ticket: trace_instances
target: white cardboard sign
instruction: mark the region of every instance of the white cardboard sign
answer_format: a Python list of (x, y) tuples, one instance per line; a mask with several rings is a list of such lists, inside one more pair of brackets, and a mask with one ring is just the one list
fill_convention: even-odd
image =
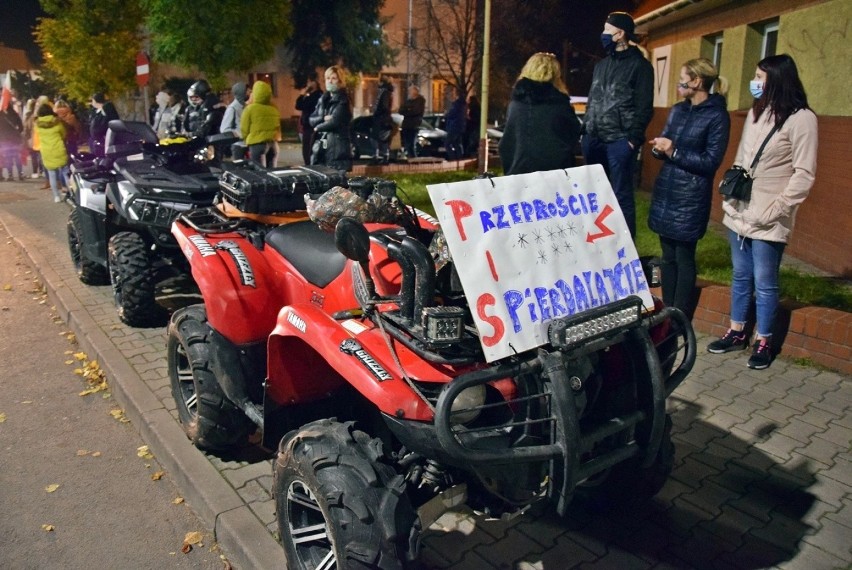
[(486, 358), (489, 362), (546, 344), (548, 323), (555, 318), (568, 316), (633, 295), (640, 296), (646, 309), (653, 309), (653, 301), (633, 242), (617, 201), (602, 167), (594, 165), (570, 169), (432, 185), (427, 188), (471, 308)]

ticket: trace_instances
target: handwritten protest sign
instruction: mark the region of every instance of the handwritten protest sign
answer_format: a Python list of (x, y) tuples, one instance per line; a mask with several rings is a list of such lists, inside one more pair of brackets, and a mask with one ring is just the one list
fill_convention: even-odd
[(545, 344), (548, 323), (555, 318), (568, 316), (633, 295), (640, 296), (646, 309), (653, 309), (653, 301), (636, 251), (617, 201), (602, 167), (595, 165), (576, 168), (428, 186), (428, 191), (471, 308), (486, 358), (489, 362)]

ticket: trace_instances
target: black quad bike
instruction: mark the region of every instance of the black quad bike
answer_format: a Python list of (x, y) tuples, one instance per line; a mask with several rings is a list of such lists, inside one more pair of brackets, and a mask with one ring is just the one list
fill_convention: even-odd
[[(146, 122), (110, 121), (103, 158), (84, 153), (73, 157), (70, 201), (72, 208), (67, 225), (70, 254), (80, 280), (89, 285), (112, 285), (115, 303), (121, 321), (133, 327), (161, 326), (167, 322), (168, 310), (156, 300), (164, 285), (176, 281), (181, 284), (175, 290), (185, 290), (190, 283), (180, 283), (182, 277), (189, 277), (189, 267), (170, 232), (171, 225), (177, 216), (195, 208), (212, 206), (220, 188), (220, 176), (230, 164), (218, 164), (210, 150), (237, 141), (232, 135), (217, 135), (161, 144), (152, 128)], [(327, 179), (323, 173), (310, 171), (307, 175)]]
[[(417, 558), (420, 534), (448, 509), (463, 504), (494, 517), (517, 515), (538, 502), (563, 514), (575, 495), (618, 505), (650, 498), (660, 490), (672, 469), (674, 450), (664, 401), (692, 369), (696, 353), (694, 332), (684, 313), (656, 302), (653, 311), (643, 311), (643, 301), (633, 296), (550, 322), (547, 342), (540, 347), (489, 363), (485, 359), (467, 300), (452, 262), (438, 270), (427, 248), (437, 227), (403, 208), (396, 223), (365, 223), (342, 217), (333, 235), (298, 217), (278, 225), (229, 219), (216, 209), (195, 210), (179, 216), (172, 230), (190, 263), (205, 303), (177, 310), (169, 323), (168, 370), (180, 420), (190, 440), (202, 450), (235, 450), (259, 427), (266, 447), (278, 450), (273, 473), (279, 532), (290, 568), (398, 568)], [(376, 182), (373, 190), (387, 196), (396, 191), (392, 183)]]

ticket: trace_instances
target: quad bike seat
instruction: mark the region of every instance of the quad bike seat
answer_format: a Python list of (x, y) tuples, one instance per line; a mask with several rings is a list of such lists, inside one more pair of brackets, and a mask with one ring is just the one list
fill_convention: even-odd
[(108, 128), (104, 144), (107, 156), (124, 156), (142, 151), (142, 143), (158, 143), (158, 136), (151, 126), (144, 122), (136, 121), (110, 120), (108, 124)]
[(334, 235), (323, 231), (315, 224), (309, 221), (291, 223), (277, 227), (266, 234), (265, 240), (268, 245), (287, 259), (307, 281), (321, 288), (325, 287), (343, 271), (347, 261), (343, 254), (338, 251), (334, 241)]

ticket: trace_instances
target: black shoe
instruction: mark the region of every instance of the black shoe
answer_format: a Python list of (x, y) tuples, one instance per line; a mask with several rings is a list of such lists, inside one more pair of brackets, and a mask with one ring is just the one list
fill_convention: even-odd
[(724, 336), (717, 340), (710, 343), (707, 348), (708, 352), (715, 354), (722, 354), (733, 350), (742, 349), (747, 346), (746, 331), (736, 331), (729, 329)]
[(769, 344), (765, 339), (761, 340), (755, 341), (752, 354), (748, 361), (747, 366), (752, 369), (759, 370), (764, 369), (769, 367), (772, 361), (772, 352)]

